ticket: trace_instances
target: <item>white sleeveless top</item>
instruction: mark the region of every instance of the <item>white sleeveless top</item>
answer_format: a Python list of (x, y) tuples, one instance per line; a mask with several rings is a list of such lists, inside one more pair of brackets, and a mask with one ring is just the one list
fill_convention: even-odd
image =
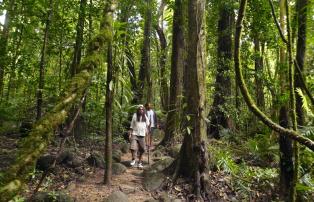
[(147, 129), (149, 125), (149, 120), (147, 116), (145, 114), (146, 120), (146, 122), (142, 122), (141, 119), (138, 123), (137, 119), (137, 115), (138, 114), (134, 113), (130, 126), (130, 128), (132, 128), (133, 129), (132, 134), (133, 135), (141, 136), (145, 136), (147, 131)]

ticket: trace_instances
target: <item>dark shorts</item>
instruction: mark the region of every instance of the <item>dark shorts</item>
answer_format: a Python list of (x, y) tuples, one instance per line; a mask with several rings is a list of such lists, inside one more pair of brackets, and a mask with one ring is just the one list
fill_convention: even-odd
[(145, 138), (144, 136), (140, 136), (132, 135), (131, 138), (131, 144), (130, 149), (133, 150), (138, 151), (142, 153), (144, 153), (145, 149)]

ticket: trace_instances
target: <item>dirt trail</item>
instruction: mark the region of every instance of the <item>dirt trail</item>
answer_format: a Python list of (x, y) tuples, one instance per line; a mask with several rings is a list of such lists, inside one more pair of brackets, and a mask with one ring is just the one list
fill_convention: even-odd
[[(127, 167), (127, 171), (120, 175), (114, 175), (112, 179), (112, 185), (109, 187), (103, 184), (104, 169), (97, 169), (94, 174), (88, 177), (82, 182), (74, 182), (68, 186), (68, 192), (76, 201), (81, 202), (91, 201), (95, 202), (102, 201), (112, 193), (112, 192), (120, 190), (122, 188), (127, 187), (128, 189), (132, 188), (136, 191), (128, 194), (129, 201), (135, 201), (140, 202), (152, 198), (151, 194), (143, 189), (142, 182), (142, 178), (143, 180), (142, 173), (144, 171), (137, 168)], [(127, 153), (122, 155), (121, 161), (129, 163), (131, 158), (131, 154)], [(147, 153), (145, 153), (144, 158), (144, 168), (148, 166), (147, 161)]]

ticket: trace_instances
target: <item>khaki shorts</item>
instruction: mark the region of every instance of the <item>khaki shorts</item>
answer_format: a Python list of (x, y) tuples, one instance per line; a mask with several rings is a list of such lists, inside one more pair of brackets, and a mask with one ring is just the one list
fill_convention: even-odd
[(140, 153), (144, 153), (145, 151), (145, 138), (144, 136), (140, 136), (132, 135), (131, 138), (131, 144), (130, 149), (135, 151), (139, 151)]

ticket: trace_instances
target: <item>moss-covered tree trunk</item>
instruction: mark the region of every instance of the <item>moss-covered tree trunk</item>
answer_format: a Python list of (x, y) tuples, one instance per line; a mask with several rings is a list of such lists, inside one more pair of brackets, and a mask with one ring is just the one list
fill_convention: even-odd
[(45, 74), (46, 58), (47, 57), (46, 55), (48, 43), (48, 36), (51, 24), (51, 20), (53, 11), (53, 1), (51, 0), (49, 0), (49, 7), (47, 11), (47, 18), (46, 20), (44, 33), (43, 44), (41, 52), (41, 56), (39, 66), (39, 77), (37, 93), (36, 102), (37, 102), (36, 111), (37, 111), (36, 116), (36, 120), (38, 120), (41, 118), (42, 114), (43, 95), (44, 85)]
[(205, 34), (204, 30), (205, 24), (205, 0), (189, 0), (188, 7), (188, 59), (184, 74), (187, 75), (184, 80), (184, 96), (187, 106), (185, 109), (185, 118), (186, 116), (184, 139), (180, 154), (178, 174), (190, 178), (194, 179), (194, 192), (198, 199), (202, 198), (206, 200), (205, 195), (208, 177), (208, 155), (206, 147), (207, 141), (205, 118), (205, 71), (206, 65)]
[(186, 55), (185, 46), (186, 41), (184, 35), (186, 24), (185, 22), (187, 17), (186, 14), (186, 0), (176, 0), (175, 3), (173, 19), (172, 42), (171, 70), (170, 79), (170, 97), (167, 116), (165, 131), (165, 135), (163, 139), (160, 144), (163, 145), (170, 145), (174, 142), (174, 137), (178, 134), (180, 134), (180, 120), (182, 95), (183, 81), (183, 73)]
[(218, 29), (217, 31), (218, 35), (217, 58), (218, 63), (216, 76), (214, 98), (211, 111), (209, 115), (210, 121), (210, 125), (207, 132), (209, 136), (210, 135), (216, 138), (220, 138), (219, 131), (222, 128), (230, 128), (230, 116), (228, 116), (226, 108), (227, 102), (231, 95), (231, 79), (230, 74), (232, 58), (232, 23), (234, 22), (233, 17), (233, 10), (231, 6), (226, 6), (225, 3), (221, 2), (219, 8), (219, 12)]

